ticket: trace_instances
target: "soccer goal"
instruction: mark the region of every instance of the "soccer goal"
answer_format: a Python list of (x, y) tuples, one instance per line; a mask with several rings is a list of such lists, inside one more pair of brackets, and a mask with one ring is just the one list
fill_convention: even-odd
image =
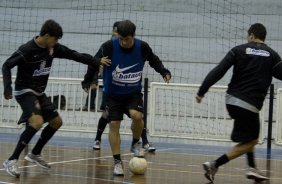
[[(230, 135), (233, 125), (233, 121), (229, 116), (225, 106), (225, 92), (227, 88), (226, 86), (214, 86), (210, 88), (209, 93), (207, 93), (201, 104), (198, 104), (195, 99), (199, 86), (200, 85), (188, 84), (179, 84), (175, 83), (171, 84), (152, 82), (150, 88), (150, 106), (149, 113), (150, 119), (149, 124), (152, 137), (153, 136), (161, 137), (182, 138), (207, 140), (230, 141)], [(261, 117), (261, 123), (260, 142), (262, 142), (264, 138), (264, 109), (260, 115)]]

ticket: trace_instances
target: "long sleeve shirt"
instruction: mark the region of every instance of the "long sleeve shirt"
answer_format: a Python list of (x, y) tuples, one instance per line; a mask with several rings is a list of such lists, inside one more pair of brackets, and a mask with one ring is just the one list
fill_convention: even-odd
[[(95, 60), (99, 60), (103, 57), (109, 56), (107, 57), (113, 61), (110, 67), (104, 66), (103, 73), (104, 92), (110, 95), (116, 96), (128, 94), (136, 90), (141, 90), (140, 80), (142, 79), (142, 73), (144, 64), (147, 60), (150, 66), (157, 72), (161, 74), (163, 77), (168, 74), (171, 75), (170, 71), (165, 68), (158, 56), (153, 53), (149, 45), (145, 42), (138, 39), (135, 39), (133, 47), (129, 49), (125, 49), (121, 47), (118, 43), (119, 39), (113, 39), (106, 42), (102, 45), (98, 51), (94, 56)], [(95, 72), (90, 69), (87, 72), (88, 80), (86, 77), (84, 81), (90, 81)]]
[(38, 95), (44, 92), (45, 88), (46, 88), (52, 64), (54, 58), (63, 58), (72, 60), (98, 68), (100, 63), (100, 62), (95, 60), (91, 55), (82, 53), (72, 50), (65, 46), (60, 44), (56, 44), (53, 48), (49, 49), (40, 47), (36, 42), (35, 38), (19, 47), (17, 51), (12, 54), (4, 63), (2, 67), (3, 78), (4, 86), (4, 95), (12, 95), (12, 90), (11, 69), (17, 65), (17, 72), (15, 84), (15, 95), (20, 95), (30, 91)]
[(273, 77), (282, 80), (282, 64), (280, 56), (273, 50), (264, 43), (249, 42), (251, 43), (242, 44), (231, 49), (219, 64), (212, 70), (209, 73), (204, 80), (198, 92), (198, 96), (204, 96), (208, 89), (224, 76), (231, 66), (233, 66), (233, 74), (230, 82), (228, 86), (227, 93), (248, 103), (254, 106), (258, 109), (261, 109), (264, 100)]

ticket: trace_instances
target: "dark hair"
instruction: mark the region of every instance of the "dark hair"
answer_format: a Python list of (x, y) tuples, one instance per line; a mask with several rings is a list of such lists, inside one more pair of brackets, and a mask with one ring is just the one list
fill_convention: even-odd
[(118, 24), (122, 21), (116, 21), (115, 23), (114, 21), (113, 28), (114, 29), (116, 27), (118, 27)]
[(40, 32), (40, 36), (45, 36), (43, 35), (48, 34), (53, 37), (53, 36), (59, 39), (62, 38), (63, 34), (62, 28), (58, 23), (53, 20), (47, 20), (43, 25)]
[(263, 41), (265, 40), (267, 32), (265, 26), (263, 24), (259, 23), (254, 23), (256, 24), (251, 25), (248, 31), (248, 35), (254, 34), (252, 35), (256, 36), (254, 37), (257, 38)]
[(120, 36), (124, 37), (129, 36), (133, 36), (135, 35), (136, 27), (134, 23), (133, 23), (129, 20), (125, 20), (120, 22), (119, 21), (117, 28), (117, 32)]

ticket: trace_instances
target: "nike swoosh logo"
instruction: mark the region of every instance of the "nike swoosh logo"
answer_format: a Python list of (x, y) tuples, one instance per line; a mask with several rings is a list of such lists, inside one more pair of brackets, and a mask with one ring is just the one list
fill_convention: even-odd
[(137, 65), (139, 64), (137, 64), (123, 68), (119, 68), (119, 66), (118, 64), (115, 70), (117, 71), (115, 72), (121, 73), (119, 72), (123, 72), (132, 68), (136, 66)]

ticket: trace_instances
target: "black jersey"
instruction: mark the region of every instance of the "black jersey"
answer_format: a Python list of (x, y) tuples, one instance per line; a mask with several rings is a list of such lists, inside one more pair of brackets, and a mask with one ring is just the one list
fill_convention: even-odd
[(231, 66), (233, 66), (233, 74), (230, 83), (229, 82), (227, 93), (255, 106), (256, 108), (261, 109), (264, 100), (272, 80), (272, 76), (278, 79), (282, 80), (282, 64), (280, 56), (273, 50), (264, 43), (249, 42), (249, 43), (237, 46), (231, 49), (224, 58), (207, 76), (203, 82), (198, 92), (198, 96), (204, 96), (208, 89), (220, 79), (221, 79)]
[(19, 93), (14, 95), (18, 95), (27, 92), (27, 90), (31, 90), (35, 93), (41, 93), (45, 90), (49, 76), (52, 64), (54, 58), (63, 58), (72, 60), (93, 66), (94, 68), (98, 68), (99, 64), (99, 61), (95, 61), (91, 55), (87, 54), (78, 53), (77, 51), (72, 50), (65, 46), (58, 43), (51, 49), (43, 48), (37, 45), (34, 38), (24, 45), (20, 46), (18, 50), (13, 53), (11, 57), (7, 59), (2, 68), (3, 75), (4, 91), (4, 95), (12, 95), (11, 78), (11, 69), (17, 65), (17, 74), (15, 84), (15, 91)]

